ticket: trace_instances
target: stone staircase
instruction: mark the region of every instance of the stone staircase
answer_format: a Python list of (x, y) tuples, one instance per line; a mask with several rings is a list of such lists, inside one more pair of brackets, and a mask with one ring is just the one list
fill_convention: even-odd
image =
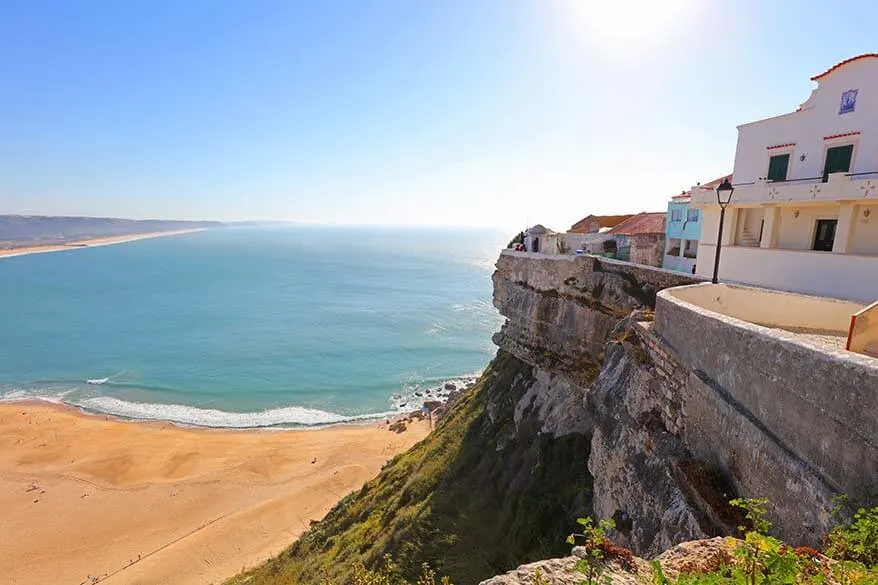
[(738, 245), (746, 247), (760, 247), (760, 241), (758, 235), (753, 233), (750, 229), (745, 227), (742, 231), (739, 241)]

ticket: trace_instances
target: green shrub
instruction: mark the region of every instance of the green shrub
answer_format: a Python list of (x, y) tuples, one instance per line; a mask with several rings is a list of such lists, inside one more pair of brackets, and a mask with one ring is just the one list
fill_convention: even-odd
[(828, 534), (826, 540), (826, 554), (832, 558), (844, 561), (854, 561), (869, 567), (878, 565), (878, 507), (873, 507), (869, 509), (860, 508), (854, 513), (852, 521), (848, 524), (835, 527)]

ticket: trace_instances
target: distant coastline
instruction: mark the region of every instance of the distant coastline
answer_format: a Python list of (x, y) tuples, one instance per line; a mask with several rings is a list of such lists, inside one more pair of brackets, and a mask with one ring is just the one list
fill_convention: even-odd
[(4, 258), (32, 254), (54, 252), (118, 244), (144, 239), (185, 234), (202, 231), (209, 228), (193, 228), (184, 230), (162, 231), (85, 239), (59, 244), (41, 244), (4, 249), (0, 249), (0, 258)]

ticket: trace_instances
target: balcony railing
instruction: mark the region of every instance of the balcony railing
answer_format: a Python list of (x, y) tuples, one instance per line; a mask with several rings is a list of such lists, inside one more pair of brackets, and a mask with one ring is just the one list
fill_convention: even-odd
[[(857, 201), (878, 201), (878, 171), (853, 173), (834, 173), (829, 175), (825, 183), (822, 176), (792, 179), (784, 181), (771, 181), (763, 179), (748, 183), (735, 184), (732, 204), (764, 204), (790, 202), (823, 201), (836, 201), (840, 200)], [(711, 190), (695, 188), (692, 192), (692, 204), (716, 204), (716, 193)]]

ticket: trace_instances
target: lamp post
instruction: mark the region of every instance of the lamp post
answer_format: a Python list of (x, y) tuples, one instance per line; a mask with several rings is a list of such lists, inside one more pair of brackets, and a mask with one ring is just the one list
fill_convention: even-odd
[(730, 203), (734, 188), (726, 178), (716, 189), (717, 201), (721, 209), (718, 234), (712, 283), (717, 285), (718, 281), (718, 274), (722, 241), (724, 218), (726, 208)]

